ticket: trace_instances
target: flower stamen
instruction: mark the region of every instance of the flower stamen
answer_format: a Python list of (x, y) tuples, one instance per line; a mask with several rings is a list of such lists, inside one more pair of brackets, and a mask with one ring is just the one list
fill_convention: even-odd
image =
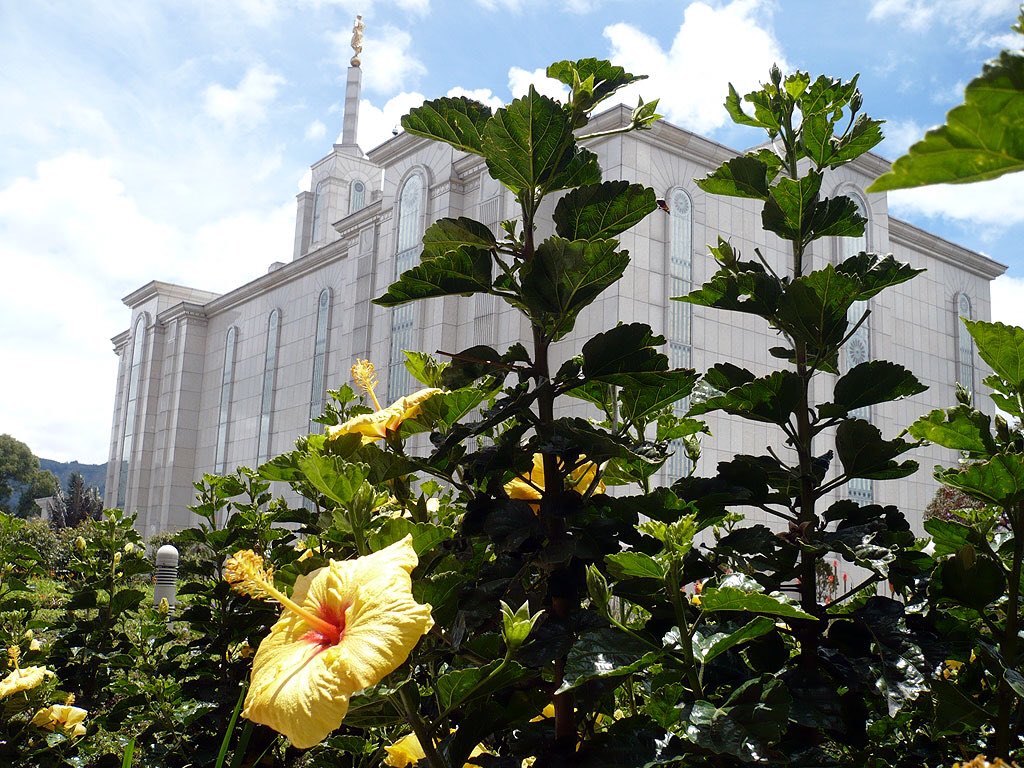
[(375, 394), (375, 389), (379, 383), (378, 379), (376, 378), (374, 365), (368, 359), (357, 359), (356, 363), (352, 366), (351, 371), (352, 377), (357, 386), (369, 395), (377, 411), (381, 411), (382, 408)]
[(308, 609), (299, 605), (275, 587), (273, 583), (273, 570), (265, 567), (262, 557), (251, 550), (241, 550), (228, 558), (224, 566), (224, 578), (235, 591), (257, 599), (270, 598), (274, 599), (297, 615), (314, 631), (331, 644), (336, 643), (340, 637), (341, 631), (339, 627), (320, 617)]

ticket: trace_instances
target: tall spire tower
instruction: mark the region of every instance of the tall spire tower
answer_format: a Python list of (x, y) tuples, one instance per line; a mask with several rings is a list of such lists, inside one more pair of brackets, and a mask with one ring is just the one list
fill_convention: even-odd
[(361, 62), (360, 57), (363, 47), (363, 38), (364, 24), (361, 15), (357, 15), (353, 28), (351, 43), (353, 53), (347, 73), (341, 149), (347, 153), (363, 154), (357, 143), (358, 117), (361, 87)]

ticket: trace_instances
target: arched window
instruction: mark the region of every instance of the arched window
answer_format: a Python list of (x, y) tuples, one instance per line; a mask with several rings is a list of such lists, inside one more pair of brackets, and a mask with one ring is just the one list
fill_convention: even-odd
[[(417, 174), (407, 178), (400, 195), (394, 280), (416, 264), (422, 239), (424, 185), (422, 177)], [(412, 379), (405, 368), (403, 351), (413, 347), (413, 304), (406, 304), (392, 309), (391, 340), (388, 380), (389, 398), (393, 401), (408, 393), (412, 385)]]
[(329, 288), (324, 288), (319, 294), (317, 306), (316, 329), (311, 388), (310, 412), (311, 431), (318, 433), (322, 431), (323, 425), (311, 421), (321, 416), (324, 409), (326, 366), (331, 292)]
[(961, 292), (956, 296), (956, 310), (957, 314), (956, 327), (957, 351), (957, 381), (974, 396), (974, 353), (973, 340), (963, 320), (972, 320), (972, 308), (970, 300), (966, 294)]
[(273, 407), (279, 339), (280, 313), (278, 309), (273, 309), (268, 318), (265, 351), (265, 359), (262, 383), (257, 463), (262, 463), (270, 459), (270, 446), (271, 422)]
[(365, 192), (366, 190), (364, 182), (357, 180), (351, 184), (350, 201), (350, 208), (349, 213), (354, 213), (362, 209), (365, 205)]
[[(693, 245), (692, 208), (690, 198), (683, 189), (674, 189), (669, 198), (670, 218), (670, 228), (668, 248), (668, 280), (669, 296), (681, 296), (689, 293), (692, 288), (692, 249)], [(673, 368), (690, 367), (692, 358), (692, 304), (669, 300), (667, 310), (667, 332), (669, 347), (669, 362)], [(673, 453), (667, 464), (670, 483), (684, 475), (688, 468), (682, 441), (675, 441), (672, 446)], [(682, 400), (673, 405), (676, 416), (684, 416), (689, 407), (689, 400)]]
[(143, 359), (146, 323), (144, 314), (136, 322), (132, 341), (131, 356), (128, 363), (129, 371), (120, 455), (120, 466), (116, 504), (119, 509), (125, 506), (129, 471), (132, 458), (138, 408), (138, 401)]
[(326, 223), (328, 195), (327, 181), (324, 180), (317, 183), (314, 195), (312, 227), (311, 228), (311, 245), (318, 243), (324, 236), (324, 227)]
[[(848, 340), (843, 348), (841, 368), (844, 373), (854, 367), (869, 360), (871, 356), (870, 331), (870, 315)], [(848, 497), (863, 505), (873, 502), (873, 481), (865, 478), (853, 478), (847, 485)], [(840, 262), (868, 249), (865, 228), (865, 234), (858, 237), (846, 237), (838, 239), (838, 254)], [(853, 304), (848, 311), (847, 319), (849, 329), (855, 326), (861, 319), (870, 306), (870, 301), (860, 301)], [(871, 406), (864, 406), (850, 412), (850, 417), (871, 421)], [(849, 194), (856, 204), (860, 214), (867, 217), (867, 206), (857, 194)]]
[(227, 461), (227, 445), (230, 410), (234, 373), (234, 367), (237, 330), (233, 325), (227, 332), (225, 338), (225, 345), (219, 403), (217, 435), (215, 453), (215, 465), (217, 474), (225, 474)]

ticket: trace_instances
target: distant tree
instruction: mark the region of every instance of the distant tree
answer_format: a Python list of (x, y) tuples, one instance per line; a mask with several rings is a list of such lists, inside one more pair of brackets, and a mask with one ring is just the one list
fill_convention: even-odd
[(66, 492), (59, 487), (51, 505), (51, 524), (57, 528), (78, 526), (88, 519), (99, 519), (102, 514), (103, 504), (97, 488), (87, 487), (83, 477), (80, 473), (72, 473), (68, 480)]
[(25, 483), (30, 481), (39, 468), (39, 462), (27, 445), (8, 434), (2, 434), (0, 438), (0, 510), (10, 513), (14, 511), (10, 505), (10, 500), (13, 493), (12, 483)]
[(958, 520), (959, 516), (955, 515), (954, 511), (977, 508), (979, 505), (977, 501), (963, 492), (948, 486), (940, 486), (926, 508), (925, 513), (925, 519), (938, 518), (944, 520)]
[(27, 487), (21, 492), (15, 513), (18, 517), (27, 518), (36, 516), (40, 512), (35, 500), (54, 496), (60, 488), (60, 481), (55, 474), (47, 470), (39, 470), (29, 479)]

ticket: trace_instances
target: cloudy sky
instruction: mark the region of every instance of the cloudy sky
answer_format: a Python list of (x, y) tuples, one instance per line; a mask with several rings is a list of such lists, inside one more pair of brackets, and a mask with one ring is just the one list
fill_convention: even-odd
[[(867, 113), (888, 120), (882, 154), (893, 159), (961, 100), (963, 87), (1001, 47), (1018, 44), (1009, 33), (1017, 0), (851, 0), (842, 4), (807, 0), (306, 0), (38, 0), (0, 2), (0, 363), (0, 433), (11, 433), (46, 458), (102, 463), (107, 457), (116, 364), (109, 339), (129, 325), (121, 297), (153, 278), (223, 292), (262, 274), (272, 261), (291, 259), (295, 194), (308, 183), (308, 167), (327, 152), (342, 127), (341, 103), (354, 13), (364, 13), (366, 31), (359, 143), (366, 150), (387, 139), (403, 113), (426, 98), (462, 92), (497, 105), (541, 81), (544, 66), (556, 60), (598, 55), (650, 76), (640, 89), (645, 98), (660, 96), (667, 119), (741, 149), (759, 138), (729, 125), (721, 105), (729, 80), (743, 92), (765, 77), (771, 63), (844, 77), (860, 72)], [(1024, 174), (985, 184), (893, 194), (893, 213), (1011, 266), (994, 287), (996, 319), (1024, 323), (1024, 261), (1015, 245), (1024, 240)]]

